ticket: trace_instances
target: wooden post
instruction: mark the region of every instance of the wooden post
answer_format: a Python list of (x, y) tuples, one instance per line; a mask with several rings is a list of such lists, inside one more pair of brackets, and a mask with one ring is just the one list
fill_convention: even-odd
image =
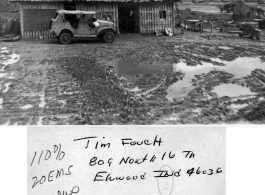
[(115, 8), (116, 12), (115, 10), (116, 15), (117, 19), (116, 17), (117, 29), (117, 34), (120, 35), (119, 26), (119, 12), (118, 5), (115, 5)]
[(176, 12), (175, 14), (176, 8), (176, 4), (174, 1), (173, 5), (172, 16), (173, 30), (173, 36), (175, 33), (175, 16)]
[(2, 35), (2, 29), (3, 31), (2, 26), (2, 19), (0, 15), (0, 38)]
[(24, 38), (24, 26), (23, 11), (23, 2), (19, 4), (19, 8), (20, 20), (20, 25), (21, 37)]

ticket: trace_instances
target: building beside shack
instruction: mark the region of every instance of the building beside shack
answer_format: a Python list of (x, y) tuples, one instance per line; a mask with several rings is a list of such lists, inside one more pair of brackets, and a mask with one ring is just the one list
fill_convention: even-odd
[(233, 19), (236, 21), (250, 21), (250, 22), (257, 18), (261, 18), (265, 17), (265, 12), (262, 8), (251, 6), (247, 4), (246, 4), (244, 0), (235, 0), (230, 3), (230, 6), (232, 10), (233, 14)]
[(257, 3), (260, 4), (265, 4), (265, 0), (257, 0)]
[(166, 28), (171, 28), (174, 32), (175, 22), (175, 12), (178, 0), (66, 0), (9, 0), (9, 2), (16, 3), (19, 7), (21, 32), (22, 38), (36, 38), (41, 36), (46, 37), (54, 36), (48, 31), (50, 20), (55, 14), (57, 10), (70, 10), (93, 11), (97, 11), (97, 18), (110, 21), (114, 23), (118, 33), (123, 32), (151, 33), (158, 32), (164, 32)]

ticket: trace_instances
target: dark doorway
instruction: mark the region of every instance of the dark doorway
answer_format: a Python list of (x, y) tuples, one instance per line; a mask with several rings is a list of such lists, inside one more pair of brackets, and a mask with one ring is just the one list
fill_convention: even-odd
[[(64, 5), (64, 10), (76, 10), (76, 3), (74, 2), (65, 2)], [(71, 24), (77, 19), (77, 15), (73, 14), (65, 14), (65, 19), (70, 21), (71, 23)]]
[(139, 32), (139, 11), (138, 7), (131, 6), (128, 6), (124, 7), (119, 7), (119, 28), (120, 32), (128, 32), (135, 33)]

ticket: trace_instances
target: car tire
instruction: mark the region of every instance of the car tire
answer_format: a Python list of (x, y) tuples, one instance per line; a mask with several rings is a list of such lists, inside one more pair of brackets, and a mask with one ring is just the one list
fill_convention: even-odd
[(103, 36), (103, 41), (107, 43), (112, 43), (114, 40), (115, 39), (114, 34), (113, 32), (106, 32)]
[(71, 35), (68, 33), (63, 33), (61, 34), (60, 34), (59, 38), (59, 42), (62, 44), (67, 44), (71, 43)]

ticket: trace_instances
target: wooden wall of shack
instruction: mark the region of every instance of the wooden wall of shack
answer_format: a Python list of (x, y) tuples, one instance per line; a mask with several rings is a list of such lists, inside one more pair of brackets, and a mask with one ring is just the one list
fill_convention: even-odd
[[(54, 14), (55, 14), (57, 9), (58, 10), (63, 9), (64, 6), (63, 3), (58, 3), (44, 2), (40, 3), (26, 2), (21, 2), (19, 5), (20, 9), (20, 13), (21, 31), (22, 38), (39, 38), (40, 36), (47, 37), (53, 37), (53, 35), (48, 31), (49, 22)], [(45, 26), (41, 26), (40, 22), (45, 22)], [(35, 26), (38, 25), (37, 27)]]
[[(173, 31), (174, 30), (175, 22), (175, 16), (174, 18), (175, 12), (175, 7), (174, 3), (154, 3), (152, 4), (140, 4), (139, 8), (140, 16), (140, 33), (152, 33), (156, 31), (161, 32), (163, 32), (166, 27), (170, 27)], [(160, 18), (159, 12), (161, 11), (165, 11), (166, 13), (166, 18)]]
[(115, 30), (118, 31), (118, 5), (116, 4), (98, 3), (92, 3), (94, 4), (83, 2), (77, 2), (76, 4), (76, 8), (77, 10), (88, 11), (96, 11), (98, 14), (103, 13), (111, 13), (112, 17), (113, 15), (112, 21), (115, 25), (117, 29)]
[[(20, 10), (21, 30), (23, 38), (37, 38), (41, 36), (46, 37), (52, 37), (53, 35), (49, 32), (48, 28), (51, 17), (55, 14), (56, 10), (64, 9), (64, 2), (55, 3), (57, 2), (22, 2), (19, 4)], [(131, 5), (139, 8), (139, 33), (153, 33), (156, 31), (163, 32), (166, 27), (170, 27), (173, 31), (175, 25), (174, 12), (176, 3), (172, 2), (155, 2), (151, 3), (138, 3)], [(99, 13), (112, 13), (113, 17), (113, 21), (117, 29), (116, 29), (119, 33), (119, 25), (118, 10), (119, 6), (124, 5), (121, 3), (98, 3), (80, 2), (76, 2), (76, 10), (91, 10), (96, 11)], [(166, 11), (166, 18), (160, 18), (159, 11)]]

